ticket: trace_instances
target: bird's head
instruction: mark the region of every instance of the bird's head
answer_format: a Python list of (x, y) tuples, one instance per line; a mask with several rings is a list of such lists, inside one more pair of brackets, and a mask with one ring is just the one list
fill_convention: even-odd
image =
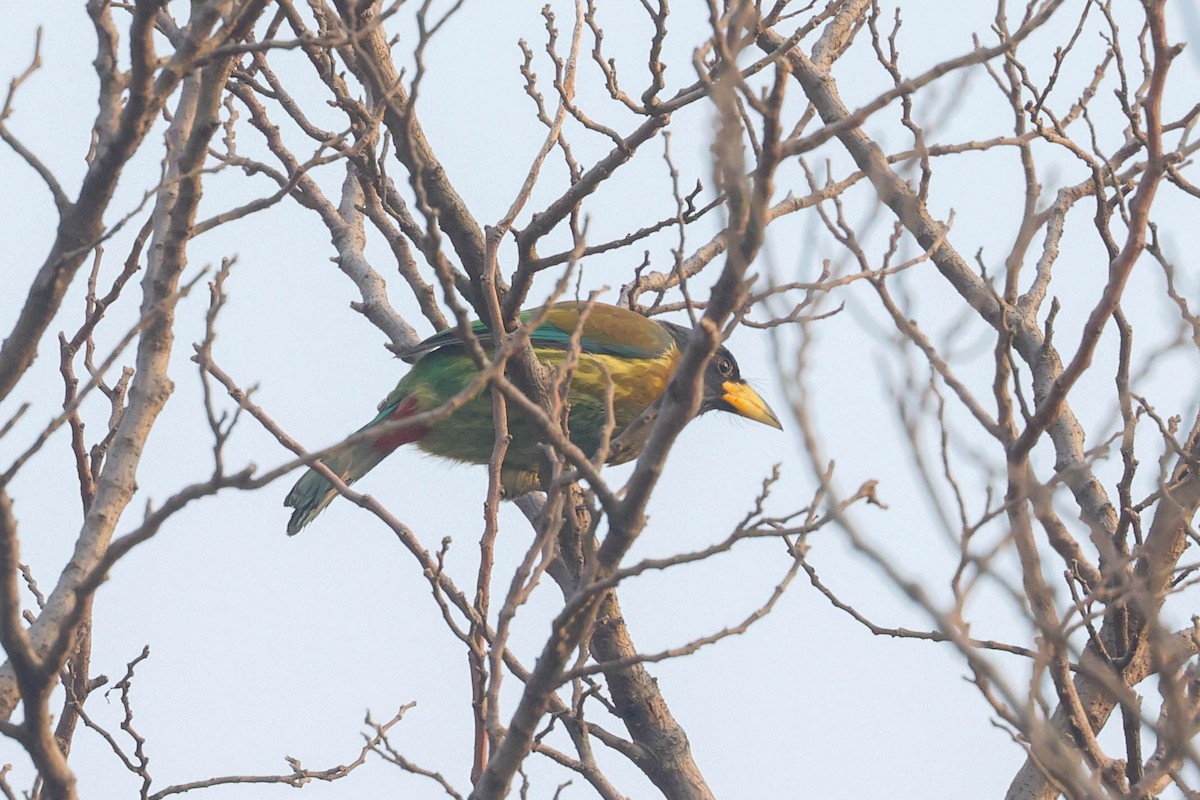
[[(704, 376), (704, 387), (699, 414), (714, 410), (725, 411), (779, 429), (783, 428), (774, 412), (758, 393), (742, 379), (736, 359), (726, 347), (720, 346), (707, 365)], [(669, 322), (659, 321), (675, 339), (680, 349), (685, 348), (692, 333), (691, 329)]]
[(739, 367), (731, 352), (721, 345), (708, 364), (704, 376), (704, 388), (700, 413), (712, 410), (722, 410), (782, 430), (782, 425), (770, 407), (756, 391), (741, 378)]

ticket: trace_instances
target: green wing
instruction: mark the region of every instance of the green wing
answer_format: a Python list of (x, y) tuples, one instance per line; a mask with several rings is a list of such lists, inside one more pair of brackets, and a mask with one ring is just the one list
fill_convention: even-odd
[[(581, 330), (580, 347), (584, 353), (636, 359), (659, 358), (676, 346), (674, 339), (661, 325), (631, 310), (604, 304), (594, 304), (588, 313)], [(566, 302), (553, 305), (545, 314), (545, 320), (530, 336), (535, 348), (568, 349), (572, 334), (579, 325), (581, 312), (585, 307), (584, 303)], [(439, 333), (403, 354), (407, 360), (442, 348), (461, 346), (457, 330), (451, 329)], [(494, 340), (485, 323), (477, 321), (472, 324), (472, 331), (485, 346)], [(518, 318), (524, 323), (541, 315), (541, 308), (522, 311)]]

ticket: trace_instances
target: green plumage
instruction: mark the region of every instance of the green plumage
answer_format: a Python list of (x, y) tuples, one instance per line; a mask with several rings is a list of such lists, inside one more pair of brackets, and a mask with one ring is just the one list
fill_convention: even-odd
[[(605, 390), (610, 376), (614, 387), (612, 407), (614, 439), (662, 394), (673, 374), (690, 330), (675, 325), (650, 320), (630, 310), (606, 305), (593, 305), (579, 331), (579, 357), (568, 392), (568, 423), (572, 442), (590, 455), (598, 449), (607, 421)], [(490, 391), (484, 389), (447, 419), (430, 427), (411, 427), (353, 446), (346, 452), (323, 461), (348, 483), (360, 478), (398, 446), (412, 442), (428, 453), (463, 462), (487, 464), (494, 447), (493, 409)], [(405, 356), (420, 358), (379, 407), (379, 413), (364, 429), (438, 408), (467, 387), (478, 371), (453, 330), (429, 338)], [(511, 439), (501, 477), (509, 497), (538, 488), (538, 469), (542, 458), (540, 430), (523, 412), (509, 410), (508, 423)], [(731, 354), (722, 347), (706, 372), (705, 410), (717, 407), (779, 426), (767, 407), (741, 380)], [(559, 367), (567, 355), (571, 336), (580, 323), (582, 304), (564, 303), (551, 307), (530, 339), (537, 359), (551, 368)], [(337, 495), (334, 487), (311, 469), (290, 492), (284, 504), (295, 508), (287, 530), (293, 534), (313, 519)], [(735, 407), (740, 401), (728, 392), (747, 394), (766, 412)], [(485, 325), (476, 322), (472, 330), (486, 346), (492, 339)], [(542, 313), (537, 309), (521, 313), (523, 323)], [(621, 461), (637, 457), (634, 451), (625, 453)]]
[[(656, 359), (624, 359), (582, 353), (568, 392), (569, 426), (572, 441), (588, 454), (597, 450), (606, 420), (604, 369), (614, 378), (616, 392), (613, 403), (614, 432), (620, 432), (660, 395), (673, 371), (676, 350)], [(490, 391), (484, 390), (444, 423), (433, 427), (416, 442), (420, 450), (459, 461), (483, 464), (488, 462), (494, 446), (493, 407)], [(424, 356), (401, 381), (389, 399), (392, 406), (407, 398), (416, 398), (420, 412), (436, 408), (458, 393), (476, 375), (474, 363), (460, 348), (447, 347)], [(505, 462), (504, 485), (514, 495), (536, 488), (540, 456), (538, 428), (521, 412), (510, 412), (508, 423), (511, 440)], [(560, 365), (565, 354), (563, 350), (535, 347), (534, 353), (540, 361), (554, 369)]]

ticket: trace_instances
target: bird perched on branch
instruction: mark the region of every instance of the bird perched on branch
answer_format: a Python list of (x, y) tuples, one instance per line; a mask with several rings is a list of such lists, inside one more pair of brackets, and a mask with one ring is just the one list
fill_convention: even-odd
[[(537, 360), (552, 368), (560, 366), (572, 348), (571, 337), (578, 327), (578, 360), (567, 394), (570, 440), (591, 457), (599, 448), (610, 419), (605, 393), (612, 378), (611, 436), (614, 440), (659, 399), (672, 377), (692, 330), (675, 324), (649, 319), (628, 309), (602, 304), (564, 303), (520, 313), (522, 323), (545, 317), (529, 336)], [(482, 390), (446, 418), (428, 425), (416, 424), (368, 437), (321, 461), (348, 484), (362, 477), (402, 444), (414, 443), (425, 452), (462, 462), (488, 464), (494, 445), (493, 409), (489, 391)], [(420, 359), (379, 406), (379, 412), (360, 432), (436, 409), (468, 387), (479, 371), (455, 329), (434, 335), (404, 355)], [(742, 379), (734, 356), (722, 345), (708, 363), (705, 373), (700, 413), (720, 409), (779, 429), (782, 425), (764, 400)], [(538, 471), (541, 458), (539, 430), (527, 415), (509, 406), (508, 422), (511, 438), (500, 478), (510, 497), (539, 488)], [(294, 510), (286, 528), (290, 536), (312, 521), (338, 493), (323, 476), (311, 469), (302, 476), (283, 502)], [(644, 439), (609, 453), (608, 463), (622, 463), (638, 456)], [(492, 334), (483, 323), (475, 322), (472, 331), (484, 346), (494, 345)]]

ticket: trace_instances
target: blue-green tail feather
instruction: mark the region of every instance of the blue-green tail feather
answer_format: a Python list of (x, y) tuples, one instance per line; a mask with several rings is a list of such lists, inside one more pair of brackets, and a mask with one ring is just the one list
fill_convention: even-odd
[[(287, 533), (293, 536), (320, 514), (339, 493), (332, 483), (315, 470), (309, 469), (296, 483), (285, 499), (284, 505), (294, 509), (287, 526)], [(381, 462), (388, 453), (373, 449), (369, 443), (361, 443), (350, 448), (347, 452), (322, 459), (324, 464), (347, 484), (352, 484)]]

